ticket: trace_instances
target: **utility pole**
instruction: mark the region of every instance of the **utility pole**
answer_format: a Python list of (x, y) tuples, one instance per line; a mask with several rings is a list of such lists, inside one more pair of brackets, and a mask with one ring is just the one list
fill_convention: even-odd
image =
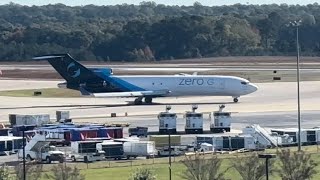
[(169, 148), (169, 180), (173, 179), (172, 178), (171, 165), (171, 135), (170, 137), (171, 132), (170, 131), (172, 130), (169, 130), (168, 132), (168, 136), (169, 140), (168, 138)]
[(301, 26), (302, 22), (301, 20), (297, 21), (290, 22), (290, 24), (288, 25), (295, 27), (296, 29), (296, 48), (297, 52), (296, 59), (296, 64), (297, 78), (296, 76), (297, 84), (297, 107), (298, 125), (298, 151), (301, 151), (301, 116), (300, 99), (300, 54), (299, 37), (299, 26)]
[(22, 147), (23, 145), (23, 180), (26, 180), (26, 165), (25, 150), (25, 126), (21, 127), (24, 128), (22, 130), (23, 142)]

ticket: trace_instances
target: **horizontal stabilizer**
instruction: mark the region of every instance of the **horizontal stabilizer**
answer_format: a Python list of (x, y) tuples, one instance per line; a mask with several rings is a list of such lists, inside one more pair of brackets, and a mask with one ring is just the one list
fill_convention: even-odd
[(44, 60), (48, 59), (61, 58), (66, 56), (69, 54), (63, 54), (59, 55), (49, 55), (34, 57), (31, 59), (35, 60)]

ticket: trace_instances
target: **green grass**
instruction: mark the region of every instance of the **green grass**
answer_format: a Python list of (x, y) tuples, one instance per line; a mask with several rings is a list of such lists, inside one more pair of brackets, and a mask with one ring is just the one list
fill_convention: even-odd
[[(57, 88), (46, 88), (44, 89), (36, 89), (18, 90), (0, 91), (0, 96), (5, 96), (22, 97), (81, 97), (80, 92), (74, 90)], [(42, 93), (42, 94), (38, 96), (34, 96), (34, 92), (37, 91), (41, 91)]]
[[(103, 180), (107, 179), (116, 180), (127, 180), (134, 171), (139, 168), (149, 168), (153, 170), (157, 177), (157, 180), (168, 180), (169, 170), (168, 162), (168, 158), (158, 158), (154, 159), (143, 160), (123, 161), (105, 161), (87, 164), (83, 163), (68, 163), (67, 166), (75, 166), (81, 170), (81, 174), (85, 175), (86, 179), (91, 180)], [(172, 159), (172, 179), (177, 180), (183, 179), (180, 177), (186, 170), (185, 166), (179, 162), (185, 158), (183, 156)], [(231, 166), (232, 162), (241, 161), (235, 156), (242, 157), (247, 155), (250, 153), (243, 153), (239, 154), (229, 154), (217, 155), (221, 158), (223, 158), (222, 165), (222, 171)], [(308, 153), (312, 153), (312, 157), (315, 161), (320, 163), (320, 149), (316, 146), (304, 146), (303, 150)], [(234, 169), (230, 169), (225, 175), (225, 178), (233, 180), (241, 180), (240, 176)], [(320, 164), (316, 169), (318, 173), (313, 179), (320, 179)], [(269, 178), (275, 180), (280, 180), (280, 177), (276, 174), (275, 174)], [(277, 149), (269, 149), (264, 152), (267, 153), (276, 153)], [(292, 147), (291, 150), (294, 151), (298, 148), (296, 147)], [(48, 171), (51, 165), (44, 167)], [(279, 166), (278, 162), (273, 166)], [(211, 157), (211, 155), (206, 155), (207, 158)]]
[[(73, 167), (75, 166), (80, 169), (81, 174), (85, 175), (86, 179), (91, 180), (103, 180), (107, 179), (114, 180), (127, 180), (134, 171), (139, 168), (149, 168), (153, 170), (157, 177), (157, 180), (168, 180), (169, 169), (168, 162), (168, 158), (156, 158), (154, 159), (144, 159), (128, 161), (124, 160), (120, 161), (104, 161), (86, 164), (84, 163), (67, 163), (67, 166)], [(184, 160), (184, 156), (172, 158), (172, 179), (177, 180), (183, 179), (180, 177), (186, 170), (185, 166), (178, 161)], [(236, 157), (244, 157), (251, 153), (229, 154), (222, 154), (217, 156), (223, 159), (222, 164), (222, 171), (231, 166), (231, 163), (234, 162), (241, 161)], [(312, 153), (312, 159), (320, 163), (320, 147), (316, 146), (303, 146), (302, 150), (308, 153)], [(240, 176), (234, 169), (230, 169), (225, 175), (225, 178), (233, 180), (241, 180)], [(50, 165), (44, 165), (44, 173), (49, 173), (50, 169), (54, 164)], [(320, 179), (320, 164), (316, 169), (318, 173), (313, 179)], [(278, 149), (267, 149), (264, 153), (276, 153)], [(275, 174), (269, 178), (275, 180), (280, 180), (280, 177), (276, 174)], [(297, 147), (290, 147), (291, 151), (297, 150)], [(207, 154), (205, 158), (209, 158), (213, 155)], [(279, 166), (277, 163), (275, 166)], [(43, 180), (47, 180), (44, 177)]]

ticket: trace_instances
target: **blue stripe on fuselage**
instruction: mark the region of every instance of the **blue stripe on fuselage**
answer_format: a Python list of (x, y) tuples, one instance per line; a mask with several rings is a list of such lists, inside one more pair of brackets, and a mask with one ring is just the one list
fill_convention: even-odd
[(124, 89), (124, 91), (144, 91), (146, 90), (142, 88), (134, 85), (128, 82), (116, 77), (112, 76), (108, 76), (107, 78), (106, 76), (106, 80), (114, 84), (121, 89)]
[(144, 91), (146, 90), (142, 88), (134, 85), (128, 82), (121, 79), (108, 74), (101, 73), (97, 72), (95, 72), (95, 74), (104, 79), (108, 82), (112, 83), (114, 85), (123, 91)]

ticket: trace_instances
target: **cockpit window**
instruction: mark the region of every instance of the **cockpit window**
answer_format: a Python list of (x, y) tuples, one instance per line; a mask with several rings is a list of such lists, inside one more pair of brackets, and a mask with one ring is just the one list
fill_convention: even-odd
[(246, 85), (249, 83), (242, 81), (241, 84)]

